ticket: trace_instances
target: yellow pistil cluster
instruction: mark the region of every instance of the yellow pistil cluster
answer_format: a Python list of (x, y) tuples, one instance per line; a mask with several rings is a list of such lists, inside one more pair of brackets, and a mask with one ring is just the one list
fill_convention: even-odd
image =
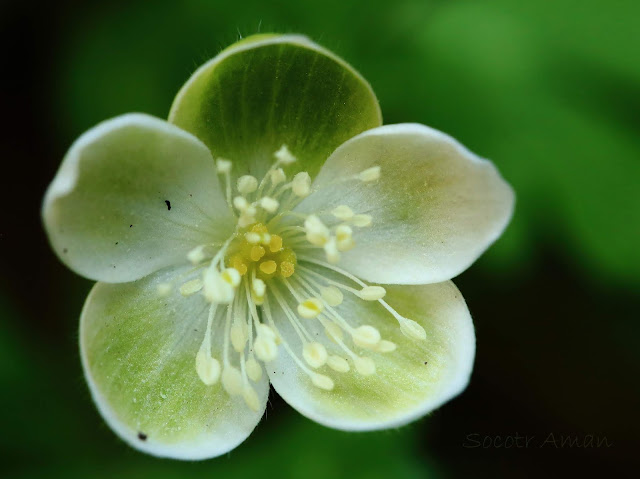
[(230, 245), (228, 255), (225, 262), (227, 267), (236, 269), (242, 277), (248, 273), (262, 280), (270, 279), (275, 276), (287, 278), (294, 274), (296, 263), (296, 255), (291, 248), (285, 247), (281, 236), (269, 233), (267, 226), (261, 223), (256, 223), (247, 227), (245, 231), (240, 233), (236, 241)]

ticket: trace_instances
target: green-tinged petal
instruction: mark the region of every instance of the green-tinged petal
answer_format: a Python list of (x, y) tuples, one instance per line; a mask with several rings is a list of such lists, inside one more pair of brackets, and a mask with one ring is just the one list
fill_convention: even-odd
[(314, 175), (332, 151), (345, 141), (363, 131), (381, 125), (381, 114), (377, 100), (368, 83), (350, 66), (332, 53), (300, 35), (258, 35), (234, 44), (197, 70), (177, 95), (170, 112), (169, 121), (194, 134), (209, 146), (214, 156), (228, 158), (234, 161), (236, 166), (234, 173), (238, 175), (250, 173), (260, 177), (274, 160), (273, 155), (284, 143), (298, 159), (298, 164), (291, 167), (293, 171), (303, 169)]
[(222, 195), (213, 160), (206, 146), (192, 135), (164, 121), (143, 114), (128, 114), (104, 122), (85, 133), (72, 145), (46, 194), (42, 213), (51, 244), (61, 260), (76, 272), (92, 279), (110, 282), (123, 282), (137, 279), (166, 266), (186, 261), (186, 254), (197, 245), (224, 241), (233, 230), (232, 216)]
[[(261, 382), (253, 383), (260, 405), (257, 411), (252, 411), (239, 396), (230, 397), (223, 389), (220, 382), (206, 386), (196, 371), (196, 357), (205, 336), (209, 306), (200, 295), (185, 298), (178, 291), (180, 283), (191, 278), (186, 269), (168, 268), (135, 282), (120, 284), (97, 283), (87, 300), (81, 317), (80, 342), (84, 370), (94, 401), (105, 420), (119, 436), (133, 447), (154, 455), (183, 459), (200, 459), (217, 456), (234, 448), (250, 434), (263, 414), (268, 394), (268, 382), (263, 374)], [(223, 311), (219, 309), (212, 323), (212, 356), (222, 364)], [(158, 286), (180, 279), (168, 295), (159, 295)]]
[[(314, 184), (314, 192), (297, 209), (303, 212), (328, 211), (339, 205), (348, 205), (357, 213), (372, 216), (372, 226), (354, 229), (355, 247), (342, 255), (340, 266), (362, 278), (381, 283), (414, 284), (433, 283), (450, 279), (463, 271), (500, 236), (511, 217), (514, 204), (514, 193), (492, 163), (476, 156), (452, 138), (436, 130), (415, 123), (384, 126), (368, 131), (348, 141), (334, 152), (323, 167)], [(365, 182), (356, 179), (341, 181), (375, 166), (381, 167), (381, 176), (377, 181)]]
[[(354, 361), (337, 345), (328, 341), (317, 320), (303, 320), (315, 341), (324, 341), (330, 354), (337, 354), (348, 360), (351, 369), (347, 372), (335, 372), (326, 365), (314, 371), (332, 378), (334, 385), (333, 390), (327, 391), (314, 386), (308, 376), (283, 351), (267, 368), (273, 387), (288, 403), (304, 415), (324, 425), (345, 430), (373, 430), (399, 426), (419, 418), (461, 392), (467, 385), (471, 371), (475, 352), (475, 338), (471, 318), (463, 298), (453, 283), (447, 282), (428, 285), (396, 285), (387, 287), (386, 301), (401, 314), (419, 323), (426, 332), (426, 340), (412, 339), (402, 334), (395, 318), (377, 302), (365, 302), (352, 295), (346, 296), (344, 302), (335, 309), (354, 327), (368, 324), (378, 329), (383, 339), (397, 344), (396, 351), (379, 353), (355, 347), (346, 334), (344, 340), (354, 353), (374, 360), (376, 372), (370, 375), (363, 375), (355, 371)], [(280, 311), (276, 310), (281, 332), (296, 351), (303, 347)]]

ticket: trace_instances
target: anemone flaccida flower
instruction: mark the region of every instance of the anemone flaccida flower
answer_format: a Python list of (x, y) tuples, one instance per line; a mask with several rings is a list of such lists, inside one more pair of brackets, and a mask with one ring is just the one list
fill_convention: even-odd
[(108, 120), (87, 131), (71, 146), (47, 192), (42, 215), (52, 247), (63, 262), (75, 272), (96, 281), (80, 317), (80, 345), (83, 368), (94, 401), (107, 423), (126, 443), (151, 454), (183, 459), (208, 459), (233, 449), (251, 433), (264, 413), (270, 384), (287, 403), (313, 421), (341, 430), (360, 431), (397, 427), (419, 418), (461, 392), (468, 384), (475, 352), (474, 328), (463, 298), (450, 279), (465, 270), (503, 231), (512, 214), (515, 195), (490, 161), (479, 158), (448, 135), (419, 124), (383, 125), (378, 102), (369, 84), (344, 61), (301, 35), (258, 35), (235, 43), (197, 70), (178, 93), (166, 121), (136, 112)]

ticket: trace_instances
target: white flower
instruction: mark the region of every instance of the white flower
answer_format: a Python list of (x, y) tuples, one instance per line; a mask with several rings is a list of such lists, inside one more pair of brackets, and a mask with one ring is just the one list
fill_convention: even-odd
[(399, 426), (420, 417), (462, 391), (468, 382), (475, 350), (473, 326), (464, 301), (450, 279), (465, 269), (503, 232), (513, 209), (513, 193), (490, 162), (478, 158), (445, 134), (415, 123), (383, 126), (377, 101), (368, 84), (342, 60), (303, 37), (268, 35), (247, 39), (231, 47), (199, 69), (178, 94), (167, 122), (141, 114), (129, 114), (104, 122), (80, 137), (69, 151), (46, 196), (42, 213), (53, 249), (77, 273), (98, 281), (86, 302), (79, 325), (83, 367), (96, 405), (110, 426), (128, 443), (151, 454), (186, 459), (214, 457), (232, 449), (249, 435), (264, 412), (270, 383), (293, 408), (320, 423), (343, 430), (370, 430)]

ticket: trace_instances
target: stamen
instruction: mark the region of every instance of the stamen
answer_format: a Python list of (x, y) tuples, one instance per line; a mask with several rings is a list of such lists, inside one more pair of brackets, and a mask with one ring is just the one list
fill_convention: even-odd
[(244, 175), (237, 179), (237, 191), (243, 195), (246, 195), (252, 193), (257, 190), (258, 186), (258, 180), (254, 176), (250, 175)]
[(325, 348), (321, 343), (317, 342), (308, 342), (303, 347), (303, 357), (310, 366), (314, 368), (318, 368), (322, 366), (327, 362), (328, 354)]
[(292, 182), (292, 190), (295, 195), (301, 198), (307, 197), (311, 192), (311, 180), (309, 174), (306, 172), (300, 172), (295, 175)]
[(276, 168), (278, 169), (271, 170), (269, 174), (270, 174), (270, 179), (273, 186), (275, 186), (285, 181), (286, 181), (286, 176), (282, 168)]
[(221, 158), (216, 160), (217, 174), (223, 174), (225, 177), (225, 197), (228, 205), (232, 210), (231, 195), (231, 185), (230, 174), (232, 167), (232, 162), (229, 160)]
[(223, 387), (228, 394), (233, 396), (236, 395), (243, 395), (243, 384), (241, 372), (235, 367), (228, 364), (226, 364), (222, 373), (222, 383)]
[(367, 286), (362, 288), (358, 294), (360, 298), (366, 301), (376, 301), (381, 299), (386, 295), (386, 291), (383, 287), (379, 286)]
[(196, 356), (196, 370), (199, 377), (205, 385), (211, 385), (216, 383), (220, 376), (220, 365), (217, 359), (213, 358), (211, 355), (211, 330), (212, 322), (216, 312), (216, 305), (212, 304), (209, 309), (207, 325), (203, 341)]
[(367, 227), (371, 225), (372, 223), (372, 216), (367, 214), (358, 214), (353, 217), (353, 224), (358, 227)]
[(327, 363), (328, 366), (335, 371), (343, 373), (349, 372), (350, 368), (349, 364), (346, 359), (336, 355), (328, 356)]
[(262, 368), (251, 354), (246, 362), (246, 369), (248, 377), (254, 382), (258, 382), (262, 376)]
[(321, 301), (317, 298), (309, 298), (303, 302), (298, 305), (297, 310), (299, 315), (304, 318), (308, 319), (312, 319), (318, 316), (324, 309)]
[(279, 204), (277, 200), (270, 197), (264, 196), (266, 197), (262, 197), (259, 201), (260, 206), (265, 210), (270, 213), (274, 213), (278, 210)]
[(338, 263), (340, 259), (340, 253), (338, 249), (337, 241), (335, 237), (331, 237), (323, 246), (328, 263), (334, 264)]
[(321, 288), (321, 295), (324, 300), (330, 305), (335, 307), (342, 303), (344, 298), (342, 293), (339, 289), (334, 286), (329, 286), (327, 287)]
[(184, 283), (179, 289), (180, 293), (185, 297), (190, 296), (200, 291), (203, 287), (203, 283), (201, 279), (197, 278)]
[(277, 159), (278, 164), (288, 165), (293, 163), (298, 160), (292, 154), (284, 143), (279, 150), (274, 153), (274, 157)]
[(345, 205), (341, 205), (332, 210), (331, 214), (335, 217), (343, 221), (346, 221), (352, 219), (354, 215), (352, 209)]
[[(422, 340), (426, 339), (426, 332), (423, 327), (416, 322), (401, 315), (385, 301), (382, 299), (378, 299), (379, 303), (398, 320), (402, 333), (413, 339)], [(342, 269), (332, 265), (310, 257), (301, 257), (300, 259), (326, 268), (344, 276), (358, 284), (364, 288), (370, 287), (361, 280), (355, 276)], [(343, 289), (355, 292), (360, 295), (361, 291), (357, 293), (354, 289), (329, 279), (322, 278), (327, 282)], [(323, 276), (308, 268), (298, 265), (300, 269), (309, 273), (322, 277)]]
[(330, 232), (329, 230), (316, 215), (309, 215), (304, 222), (304, 227), (307, 240), (314, 245), (319, 246), (324, 246), (330, 238)]
[(217, 173), (222, 174), (229, 174), (231, 171), (232, 166), (232, 162), (229, 160), (222, 158), (217, 158), (216, 163)]
[(364, 348), (371, 349), (375, 349), (381, 340), (381, 336), (379, 331), (375, 327), (368, 325), (362, 325), (355, 329), (352, 334), (352, 338), (354, 343), (359, 346)]
[(347, 225), (339, 225), (336, 229), (336, 239), (337, 249), (343, 252), (347, 251), (351, 249), (356, 245), (352, 237), (352, 229)]

